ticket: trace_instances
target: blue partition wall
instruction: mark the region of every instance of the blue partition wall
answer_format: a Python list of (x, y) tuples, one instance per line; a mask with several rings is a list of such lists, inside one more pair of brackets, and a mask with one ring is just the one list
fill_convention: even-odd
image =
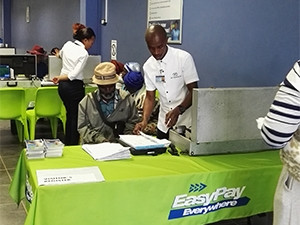
[[(271, 86), (279, 84), (293, 64), (300, 56), (300, 20), (299, 16), (300, 8), (299, 0), (228, 0), (224, 1), (216, 0), (183, 0), (183, 23), (182, 44), (175, 46), (186, 50), (193, 55), (198, 71), (200, 79), (199, 86), (204, 87), (265, 86)], [(42, 5), (39, 0), (32, 0), (26, 3), (19, 0), (2, 0), (4, 11), (4, 24), (5, 42), (11, 44), (17, 48), (17, 53), (23, 53), (37, 43), (43, 45), (48, 51), (55, 45), (61, 47), (65, 41), (71, 39), (70, 29), (72, 22), (78, 22), (80, 16), (78, 11), (83, 1), (86, 8), (86, 24), (94, 29), (97, 37), (94, 45), (89, 54), (101, 54), (104, 61), (110, 61), (110, 46), (111, 40), (117, 40), (117, 59), (123, 62), (130, 61), (136, 61), (143, 64), (149, 55), (144, 39), (147, 19), (147, 0), (108, 0), (108, 22), (106, 26), (101, 25), (101, 19), (103, 15), (103, 8), (105, 0), (67, 0), (58, 3), (69, 6), (61, 10), (68, 10), (68, 14), (57, 12), (57, 3), (51, 7), (51, 3), (47, 2), (47, 7), (40, 9)], [(27, 3), (31, 6), (32, 19), (31, 23), (25, 23), (25, 7)], [(59, 13), (59, 19), (62, 23), (55, 23), (55, 30), (51, 29), (47, 26), (52, 26), (55, 13)], [(43, 15), (42, 18), (36, 19), (37, 15)]]
[[(279, 84), (287, 72), (300, 55), (299, 38), (299, 0), (228, 0), (224, 1), (216, 0), (184, 0), (183, 13), (183, 44), (174, 46), (187, 50), (193, 55), (200, 78), (199, 86), (204, 87), (263, 86), (270, 86)], [(101, 27), (101, 53), (104, 60), (110, 60), (110, 40), (115, 38), (118, 42), (118, 59), (123, 62), (133, 60), (143, 63), (150, 55), (144, 42), (144, 34), (147, 18), (147, 1), (134, 0), (122, 1), (110, 0), (108, 4), (108, 25)]]
[(85, 22), (87, 26), (91, 27), (94, 31), (96, 35), (96, 39), (91, 49), (89, 49), (89, 53), (95, 55), (97, 55), (101, 54), (101, 29), (100, 22), (102, 14), (102, 2), (98, 0), (87, 0), (85, 1), (86, 13), (86, 22)]

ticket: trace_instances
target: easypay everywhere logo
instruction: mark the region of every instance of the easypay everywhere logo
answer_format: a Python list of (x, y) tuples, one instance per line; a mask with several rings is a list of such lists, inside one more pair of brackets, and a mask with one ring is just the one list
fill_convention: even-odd
[(242, 206), (247, 205), (250, 199), (247, 197), (241, 197), (246, 187), (247, 186), (237, 187), (219, 187), (214, 191), (210, 193), (202, 193), (198, 195), (195, 195), (195, 191), (202, 192), (206, 188), (205, 184), (200, 183), (198, 184), (191, 184), (189, 189), (189, 193), (193, 193), (194, 195), (186, 194), (182, 194), (175, 196), (169, 216), (168, 220), (179, 218), (196, 215), (200, 215), (209, 213), (218, 210), (226, 208)]

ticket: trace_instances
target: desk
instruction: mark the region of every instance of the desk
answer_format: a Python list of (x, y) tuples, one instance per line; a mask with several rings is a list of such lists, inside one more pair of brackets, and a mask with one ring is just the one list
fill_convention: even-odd
[[(20, 87), (24, 88), (25, 92), (25, 105), (29, 107), (29, 103), (35, 101), (36, 94), (37, 88), (41, 87), (41, 81), (39, 80), (28, 80), (24, 79), (22, 80), (9, 81), (9, 83), (14, 84), (16, 84), (16, 87)], [(97, 89), (97, 86), (93, 84), (85, 84), (85, 94), (86, 94), (93, 91)], [(8, 87), (8, 81), (0, 81), (0, 88), (4, 88)]]
[[(172, 156), (167, 153), (156, 156), (133, 156), (132, 159), (125, 160), (100, 162), (94, 160), (78, 146), (69, 146), (64, 148), (63, 158), (50, 158), (35, 160), (27, 160), (24, 151), (20, 156), (10, 188), (10, 196), (18, 203), (25, 197), (26, 175), (28, 178), (27, 182), (32, 188), (33, 198), (28, 207), (28, 214), (24, 225), (81, 225), (85, 224), (118, 225), (150, 225), (157, 224), (162, 225), (167, 224), (194, 225), (205, 224), (227, 219), (245, 217), (265, 212), (272, 211), (273, 197), (280, 172), (282, 168), (278, 150), (239, 154), (189, 157), (191, 156)], [(74, 184), (50, 186), (37, 186), (36, 169), (87, 167), (95, 165), (99, 167), (106, 181), (97, 183)]]
[(0, 55), (14, 55), (16, 51), (15, 48), (9, 47), (4, 47), (6, 48), (1, 47), (0, 50)]

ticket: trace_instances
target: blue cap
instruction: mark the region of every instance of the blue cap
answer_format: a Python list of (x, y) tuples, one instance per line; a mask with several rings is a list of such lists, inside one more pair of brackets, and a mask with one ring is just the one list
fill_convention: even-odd
[(143, 84), (144, 84), (144, 80), (143, 75), (139, 72), (138, 72), (131, 71), (127, 73), (123, 78), (125, 86), (130, 93), (133, 93), (137, 91), (142, 88)]

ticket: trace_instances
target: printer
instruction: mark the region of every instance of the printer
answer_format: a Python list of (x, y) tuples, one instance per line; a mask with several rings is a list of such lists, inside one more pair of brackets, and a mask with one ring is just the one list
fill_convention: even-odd
[(190, 155), (206, 155), (245, 152), (252, 152), (270, 149), (264, 142), (260, 135), (260, 131), (257, 127), (256, 118), (265, 117), (272, 103), (276, 93), (279, 87), (238, 87), (236, 88), (198, 88), (193, 90), (192, 115), (192, 126), (189, 135), (183, 135), (175, 130), (170, 130), (170, 141), (176, 146)]

